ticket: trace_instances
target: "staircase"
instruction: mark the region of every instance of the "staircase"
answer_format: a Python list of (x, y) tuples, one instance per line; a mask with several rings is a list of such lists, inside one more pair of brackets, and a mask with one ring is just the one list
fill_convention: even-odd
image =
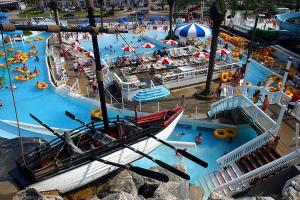
[(156, 86), (154, 87), (153, 87), (141, 90), (132, 98), (134, 101), (141, 102), (151, 101), (154, 100), (166, 97), (170, 95), (170, 91), (166, 88), (163, 86)]
[(57, 87), (57, 92), (62, 95), (69, 95), (69, 94), (71, 90), (71, 86), (70, 86), (66, 84), (62, 84), (64, 85), (59, 85), (61, 86)]
[[(257, 149), (253, 152), (237, 160), (228, 166), (222, 168), (218, 171), (213, 172), (208, 174), (200, 179), (200, 182), (205, 191), (205, 195), (211, 193), (214, 189), (219, 187), (231, 181), (237, 180), (239, 177), (263, 166), (274, 161), (275, 160), (280, 158), (280, 156), (275, 149), (268, 149), (266, 145), (265, 145)], [(228, 187), (222, 188), (220, 193), (223, 195), (229, 196), (233, 193), (235, 189), (229, 185)]]

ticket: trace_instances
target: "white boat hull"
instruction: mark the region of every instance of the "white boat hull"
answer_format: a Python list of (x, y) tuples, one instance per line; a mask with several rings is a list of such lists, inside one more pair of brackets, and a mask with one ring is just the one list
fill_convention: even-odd
[[(92, 162), (69, 171), (55, 176), (45, 180), (33, 184), (28, 187), (33, 188), (39, 191), (44, 191), (57, 190), (62, 193), (65, 193), (85, 185), (117, 169), (118, 168), (96, 161), (92, 161)], [(130, 163), (142, 157), (141, 155), (134, 152), (127, 148), (125, 148), (104, 157), (102, 159), (117, 163), (124, 164)], [(148, 138), (132, 145), (131, 146), (147, 154), (149, 153), (159, 146), (161, 143), (156, 140), (152, 138)], [(169, 124), (166, 128), (156, 135), (159, 139), (166, 140), (170, 135), (173, 131), (181, 117), (183, 113), (182, 111), (174, 120), (173, 122)]]

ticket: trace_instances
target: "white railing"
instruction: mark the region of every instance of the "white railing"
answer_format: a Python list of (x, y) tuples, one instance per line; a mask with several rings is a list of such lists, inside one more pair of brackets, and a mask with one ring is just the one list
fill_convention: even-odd
[(266, 114), (244, 95), (238, 95), (236, 96), (231, 96), (221, 100), (212, 104), (211, 103), (211, 108), (208, 114), (211, 117), (217, 114), (226, 110), (231, 110), (235, 108), (240, 108), (246, 114), (253, 124), (257, 125), (264, 133), (263, 134), (248, 142), (243, 145), (220, 158), (217, 161), (221, 167), (227, 166), (258, 148), (265, 144), (272, 139), (272, 137), (277, 135), (278, 129), (279, 128), (278, 124), (274, 121)]
[(242, 175), (236, 179), (232, 180), (213, 189), (214, 192), (218, 192), (229, 187), (230, 187), (231, 191), (231, 195), (234, 193), (243, 191), (248, 188), (255, 184), (256, 181), (266, 177), (282, 169), (290, 166), (299, 164), (300, 162), (300, 152), (296, 150), (280, 158), (273, 161), (254, 170), (248, 173)]
[(70, 87), (70, 91), (68, 92), (72, 93), (77, 94), (77, 93), (80, 88), (78, 79), (76, 77), (74, 84)]

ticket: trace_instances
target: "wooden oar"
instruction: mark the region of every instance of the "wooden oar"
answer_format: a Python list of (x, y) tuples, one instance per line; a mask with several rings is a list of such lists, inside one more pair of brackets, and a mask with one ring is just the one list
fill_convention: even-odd
[(206, 168), (208, 167), (208, 163), (202, 160), (187, 152), (181, 149), (178, 149), (174, 146), (168, 143), (167, 142), (160, 139), (153, 135), (154, 134), (149, 133), (148, 135), (154, 139), (167, 146), (173, 149), (177, 152), (181, 154), (183, 156), (194, 162), (203, 167)]
[[(122, 146), (123, 146), (145, 157), (149, 159), (157, 164), (163, 168), (183, 178), (183, 179), (190, 180), (190, 176), (187, 174), (181, 171), (166, 163), (160, 160), (158, 160), (141, 151), (123, 143)], [(76, 118), (76, 116), (71, 113), (67, 111), (65, 111), (65, 114), (70, 118), (80, 123), (84, 126), (94, 131), (95, 131), (95, 129), (82, 121), (80, 119)], [(103, 132), (102, 134), (104, 134)]]
[(153, 171), (139, 167), (130, 165), (128, 164), (124, 165), (117, 163), (112, 162), (107, 160), (104, 160), (100, 158), (94, 157), (93, 159), (103, 163), (106, 164), (110, 165), (124, 169), (130, 170), (131, 171), (142, 176), (148, 177), (150, 178), (164, 182), (168, 182), (169, 181), (169, 177), (166, 175), (162, 173)]
[[(101, 159), (94, 156), (93, 158), (92, 156), (92, 160), (96, 160), (103, 163), (110, 165), (115, 166), (120, 168), (129, 170), (143, 176), (147, 177), (160, 181), (167, 182), (169, 181), (169, 177), (166, 175), (162, 173), (153, 171), (139, 167), (129, 165), (129, 164), (124, 165)], [(47, 125), (40, 120), (36, 117), (34, 115), (30, 114), (31, 117), (55, 135), (60, 138), (64, 141), (66, 141), (65, 137), (60, 135), (57, 133)]]

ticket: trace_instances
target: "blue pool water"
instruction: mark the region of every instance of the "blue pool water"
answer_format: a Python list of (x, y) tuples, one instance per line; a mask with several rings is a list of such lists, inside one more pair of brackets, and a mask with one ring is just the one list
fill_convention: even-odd
[[(163, 145), (160, 146), (149, 155), (166, 162), (170, 164), (175, 164), (179, 162), (183, 162), (187, 168), (188, 172), (191, 177), (191, 183), (195, 184), (200, 185), (199, 181), (202, 176), (208, 173), (218, 169), (218, 164), (217, 166), (216, 160), (224, 155), (224, 154), (229, 152), (247, 142), (256, 137), (257, 135), (256, 131), (249, 126), (251, 125), (241, 125), (237, 128), (238, 134), (233, 140), (231, 144), (226, 141), (217, 139), (213, 135), (213, 129), (205, 128), (202, 127), (198, 128), (197, 127), (201, 126), (201, 122), (193, 123), (191, 128), (184, 127), (179, 124), (175, 129), (171, 136), (167, 139), (170, 141), (175, 141), (194, 142), (195, 138), (200, 131), (202, 134), (202, 143), (195, 148), (188, 148), (188, 152), (207, 162), (208, 164), (208, 168), (204, 168), (185, 158), (180, 159), (175, 155), (175, 151)], [(133, 164), (137, 166), (149, 168), (156, 165), (153, 162), (145, 158), (143, 158), (133, 163)], [(185, 135), (181, 135), (181, 133), (185, 133)]]
[[(37, 124), (34, 120), (30, 118), (29, 113), (32, 113), (51, 126), (65, 128), (73, 128), (79, 125), (78, 124), (64, 116), (64, 111), (68, 110), (72, 112), (82, 119), (88, 122), (90, 114), (89, 113), (91, 109), (95, 108), (95, 106), (73, 98), (62, 96), (56, 93), (54, 87), (52, 87), (48, 78), (48, 72), (44, 56), (45, 54), (46, 46), (45, 39), (51, 35), (44, 33), (39, 35), (45, 38), (43, 41), (35, 41), (29, 45), (27, 42), (24, 46), (20, 41), (15, 47), (16, 50), (21, 50), (28, 53), (32, 45), (37, 45), (39, 52), (39, 63), (35, 62), (33, 58), (28, 59), (26, 64), (32, 72), (36, 65), (40, 71), (39, 75), (35, 78), (25, 81), (19, 81), (13, 80), (13, 84), (18, 88), (14, 90), (19, 118), (21, 122)], [(12, 98), (10, 90), (6, 88), (0, 88), (0, 99), (2, 100), (3, 106), (0, 110), (0, 119), (12, 120), (16, 120), (14, 111)], [(50, 86), (44, 90), (40, 90), (35, 87), (37, 81), (45, 81)], [(8, 74), (2, 67), (0, 70), (0, 75), (5, 74), (7, 81), (6, 85), (8, 86)], [(109, 116), (113, 117), (116, 116), (117, 112), (113, 110), (109, 110)], [(21, 75), (19, 73), (11, 71), (12, 79), (17, 75)], [(23, 66), (21, 64), (14, 64), (11, 68)], [(0, 63), (5, 63), (4, 57), (0, 57)], [(6, 46), (10, 49), (10, 44)]]
[[(115, 57), (128, 54), (132, 54), (132, 52), (124, 52), (122, 49), (123, 46), (127, 45), (123, 39), (118, 34), (118, 38), (115, 34), (106, 34), (98, 36), (98, 41), (100, 45), (100, 52), (102, 57)], [(125, 39), (129, 45), (137, 46), (137, 48), (135, 52), (138, 54), (157, 50), (162, 49), (162, 47), (157, 45), (153, 48), (144, 48), (140, 45), (149, 42), (149, 41), (143, 39), (142, 40), (140, 35), (135, 34), (131, 32), (127, 33), (123, 33), (121, 34)], [(164, 39), (167, 34), (168, 33), (162, 30), (151, 30), (153, 31), (148, 31), (144, 33), (145, 36), (150, 37), (157, 39)], [(84, 49), (89, 51), (93, 51), (92, 44), (90, 40), (82, 40), (81, 39), (80, 44)], [(110, 46), (111, 44), (112, 48), (110, 50)], [(138, 40), (141, 39), (141, 41)]]

